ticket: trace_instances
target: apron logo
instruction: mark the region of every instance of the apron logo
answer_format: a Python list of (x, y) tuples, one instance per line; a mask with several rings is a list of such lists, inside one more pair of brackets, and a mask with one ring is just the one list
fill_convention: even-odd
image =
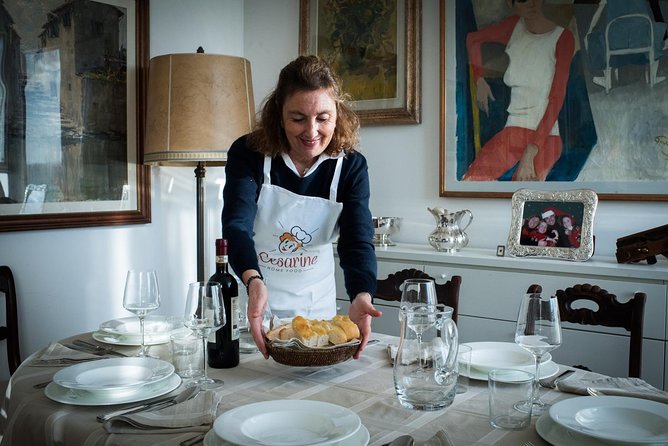
[(275, 271), (298, 272), (302, 272), (312, 269), (318, 262), (318, 255), (307, 255), (304, 246), (312, 242), (312, 235), (298, 226), (293, 226), (290, 231), (283, 232), (278, 238), (278, 255), (272, 255), (271, 252), (277, 253), (275, 249), (270, 252), (259, 252), (258, 259), (265, 267)]

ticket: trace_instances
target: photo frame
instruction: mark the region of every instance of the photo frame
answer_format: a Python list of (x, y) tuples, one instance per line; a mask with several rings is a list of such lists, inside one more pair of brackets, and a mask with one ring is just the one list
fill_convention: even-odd
[(352, 107), (358, 115), (362, 125), (419, 124), (421, 120), (421, 0), (393, 0), (385, 1), (375, 0), (362, 2), (355, 0), (300, 0), (299, 53), (303, 55), (315, 54), (327, 60), (341, 80), (344, 91), (350, 95)]
[[(0, 116), (4, 121), (5, 132), (0, 139), (0, 232), (150, 223), (150, 170), (142, 162), (146, 86), (148, 77), (149, 47), (149, 0), (105, 0), (74, 2), (63, 0), (5, 0), (3, 13), (9, 15), (4, 22), (14, 24), (0, 32), (13, 38), (6, 40), (1, 79), (7, 95)], [(77, 39), (69, 38), (77, 32)]]
[[(619, 65), (606, 84), (605, 67), (599, 66), (602, 51), (599, 38), (608, 16), (606, 9), (595, 19), (598, 8), (611, 8), (610, 2), (558, 2), (545, 2), (542, 10), (545, 17), (557, 25), (558, 32), (573, 35), (574, 51), (567, 71), (561, 71), (567, 79), (562, 106), (556, 120), (561, 148), (545, 166), (545, 180), (513, 181), (517, 166), (488, 163), (491, 178), (469, 176), (472, 164), (493, 137), (500, 134), (509, 118), (510, 90), (504, 81), (508, 60), (504, 44), (481, 43), (482, 65), (475, 64), (491, 89), (495, 99), (488, 102), (487, 113), (477, 103), (477, 80), (466, 43), (467, 36), (476, 31), (508, 20), (515, 13), (504, 1), (491, 5), (483, 0), (440, 0), (440, 136), (439, 195), (459, 197), (510, 198), (515, 190), (522, 188), (555, 190), (592, 189), (603, 200), (636, 201), (668, 201), (668, 130), (665, 125), (668, 115), (668, 96), (661, 78), (668, 78), (668, 55), (656, 53), (656, 64), (629, 64), (621, 58), (613, 62)], [(648, 5), (642, 16), (645, 24), (649, 23), (659, 36), (666, 24), (655, 19)], [(496, 166), (501, 166), (502, 173), (497, 176)], [(643, 32), (639, 29), (633, 28), (636, 36)], [(480, 161), (474, 172), (480, 174)], [(663, 45), (662, 37), (654, 42)], [(640, 27), (636, 21), (631, 27)], [(635, 54), (636, 58), (648, 57)]]
[(512, 215), (507, 250), (508, 254), (515, 257), (534, 256), (576, 261), (586, 261), (594, 254), (593, 220), (598, 201), (597, 195), (594, 191), (585, 189), (555, 192), (524, 189), (520, 189), (513, 194), (511, 202), (512, 206)]

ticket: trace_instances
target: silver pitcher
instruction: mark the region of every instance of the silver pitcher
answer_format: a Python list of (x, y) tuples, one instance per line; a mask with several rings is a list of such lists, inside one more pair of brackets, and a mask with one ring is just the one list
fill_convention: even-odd
[(468, 236), (465, 231), (473, 220), (473, 216), (470, 210), (462, 210), (450, 213), (447, 209), (436, 207), (432, 208), (427, 208), (436, 219), (437, 226), (435, 230), (430, 234), (428, 239), (431, 246), (439, 251), (446, 252), (457, 252), (462, 248), (467, 246), (469, 241)]

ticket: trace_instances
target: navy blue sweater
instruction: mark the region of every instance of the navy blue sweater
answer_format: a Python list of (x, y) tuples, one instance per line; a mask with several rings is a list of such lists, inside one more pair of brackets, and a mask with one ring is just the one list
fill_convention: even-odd
[[(376, 290), (377, 263), (373, 243), (373, 232), (372, 217), (368, 207), (370, 192), (366, 159), (358, 152), (344, 156), (336, 200), (344, 205), (339, 220), (340, 234), (337, 247), (341, 267), (344, 272), (346, 292), (351, 300), (360, 292), (368, 292), (373, 296)], [(229, 151), (226, 166), (226, 183), (224, 189), (224, 206), (222, 214), (223, 235), (229, 242), (228, 252), (230, 265), (239, 277), (248, 269), (260, 270), (253, 240), (253, 229), (259, 195), (263, 181), (263, 155), (248, 147), (248, 136), (243, 136), (234, 142)], [(271, 173), (271, 183), (300, 195), (329, 199), (329, 188), (334, 174), (336, 159), (327, 160), (319, 165), (316, 170), (305, 177), (298, 176), (286, 165), (281, 157), (273, 158)]]

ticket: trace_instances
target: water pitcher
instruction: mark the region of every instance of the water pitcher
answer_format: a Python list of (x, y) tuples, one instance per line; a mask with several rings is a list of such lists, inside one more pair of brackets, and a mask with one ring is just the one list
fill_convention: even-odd
[(401, 332), (393, 372), (395, 389), (400, 403), (406, 408), (431, 411), (445, 408), (452, 404), (455, 396), (458, 375), (457, 360), (458, 339), (457, 328), (452, 318), (453, 308), (440, 305), (418, 305), (400, 310)]
[(437, 227), (429, 236), (429, 242), (436, 250), (446, 252), (456, 252), (468, 245), (468, 237), (465, 231), (473, 220), (473, 216), (470, 210), (462, 210), (450, 213), (446, 209), (436, 207), (432, 208), (427, 208), (436, 219)]

